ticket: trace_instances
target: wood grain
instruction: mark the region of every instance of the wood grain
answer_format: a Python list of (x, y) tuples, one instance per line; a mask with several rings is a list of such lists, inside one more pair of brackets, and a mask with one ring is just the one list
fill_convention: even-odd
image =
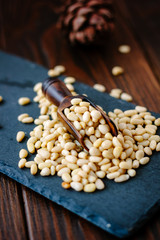
[(27, 240), (28, 238), (27, 226), (25, 220), (25, 215), (23, 202), (21, 190), (21, 186), (14, 181), (10, 179), (2, 174), (0, 174), (0, 239), (4, 240), (7, 239), (13, 240), (17, 239), (18, 240)]
[[(18, 0), (12, 1), (13, 0), (4, 1), (0, 0), (0, 49), (21, 56), (50, 68), (58, 64), (66, 65), (67, 70), (66, 74), (73, 76), (81, 81), (91, 85), (97, 82), (105, 85), (108, 92), (113, 88), (118, 87), (131, 94), (134, 99), (134, 103), (147, 106), (151, 110), (160, 112), (160, 87), (159, 83), (160, 77), (159, 67), (160, 63), (160, 51), (159, 47), (160, 33), (159, 29), (160, 23), (160, 17), (159, 15), (160, 5), (158, 0), (150, 1), (120, 1), (116, 0), (114, 1), (116, 16), (116, 28), (114, 34), (106, 42), (106, 46), (97, 48), (89, 47), (71, 47), (64, 37), (56, 22), (59, 17), (59, 12), (64, 1), (52, 0), (26, 0), (25, 4)], [(0, 239), (30, 239), (35, 240), (44, 239), (51, 240), (49, 239), (81, 240), (85, 239), (94, 240), (116, 240), (117, 238), (112, 236), (104, 231), (60, 206), (50, 201), (36, 193), (16, 183), (3, 175), (0, 175)], [(160, 239), (160, 212), (158, 212), (141, 230), (132, 237), (128, 238), (131, 240), (155, 240)], [(128, 55), (123, 55), (117, 52), (118, 45), (126, 43), (130, 45), (132, 50)], [(111, 70), (114, 65), (119, 65), (124, 68), (125, 74), (118, 77), (112, 77)]]

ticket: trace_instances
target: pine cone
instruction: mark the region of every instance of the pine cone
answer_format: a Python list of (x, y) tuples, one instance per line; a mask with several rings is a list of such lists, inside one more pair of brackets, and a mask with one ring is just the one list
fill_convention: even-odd
[(65, 6), (63, 14), (61, 18), (61, 25), (71, 43), (74, 44), (78, 43), (87, 45), (92, 44), (99, 44), (97, 45), (104, 43), (108, 37), (110, 32), (112, 32), (112, 31), (114, 27), (114, 22), (112, 5), (112, 1), (110, 0), (78, 0), (74, 1), (72, 0), (68, 0), (66, 6)]

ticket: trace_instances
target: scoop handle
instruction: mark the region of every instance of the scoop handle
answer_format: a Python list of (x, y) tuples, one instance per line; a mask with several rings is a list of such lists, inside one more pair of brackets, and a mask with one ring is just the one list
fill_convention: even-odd
[(50, 77), (45, 80), (42, 85), (42, 91), (46, 98), (57, 106), (59, 106), (63, 99), (67, 96), (72, 96), (72, 94), (71, 93), (63, 82), (57, 78), (54, 78)]

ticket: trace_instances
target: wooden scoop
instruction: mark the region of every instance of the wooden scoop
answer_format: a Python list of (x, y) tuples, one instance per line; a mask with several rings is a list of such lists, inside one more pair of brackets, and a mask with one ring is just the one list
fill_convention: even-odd
[(118, 132), (116, 127), (112, 120), (97, 106), (93, 103), (86, 97), (82, 95), (73, 96), (66, 86), (62, 81), (57, 78), (50, 77), (43, 82), (42, 89), (43, 93), (48, 100), (57, 106), (58, 106), (58, 116), (68, 131), (79, 141), (83, 148), (84, 148), (88, 151), (89, 151), (85, 144), (83, 140), (83, 137), (75, 127), (72, 123), (72, 122), (68, 120), (64, 113), (64, 109), (72, 106), (71, 101), (72, 99), (76, 98), (80, 98), (84, 101), (86, 101), (90, 103), (94, 108), (98, 110), (106, 121), (106, 122), (109, 126), (111, 130), (112, 135), (117, 136)]

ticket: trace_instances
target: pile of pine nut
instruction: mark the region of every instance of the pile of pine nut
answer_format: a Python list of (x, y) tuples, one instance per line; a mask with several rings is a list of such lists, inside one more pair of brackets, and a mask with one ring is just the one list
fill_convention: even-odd
[[(39, 169), (41, 176), (47, 176), (56, 174), (62, 178), (62, 187), (67, 189), (71, 188), (77, 191), (94, 192), (96, 189), (101, 190), (105, 188), (104, 182), (101, 180), (104, 178), (112, 179), (116, 182), (124, 182), (136, 175), (136, 170), (140, 165), (144, 165), (148, 163), (154, 150), (160, 152), (160, 136), (156, 135), (157, 126), (160, 126), (160, 118), (156, 119), (145, 107), (137, 106), (131, 110), (123, 111), (119, 109), (114, 109), (114, 111), (108, 113), (109, 117), (113, 120), (117, 127), (119, 136), (115, 137), (111, 135), (109, 127), (99, 112), (88, 103), (77, 97), (71, 101), (72, 107), (64, 109), (64, 113), (67, 117), (73, 123), (76, 128), (84, 137), (84, 141), (90, 152), (83, 149), (79, 142), (71, 135), (59, 120), (57, 116), (57, 107), (46, 99), (41, 91), (42, 83), (37, 83), (33, 89), (37, 94), (33, 100), (39, 104), (40, 112), (40, 116), (33, 121), (37, 126), (30, 133), (30, 137), (27, 142), (27, 147), (28, 151), (22, 149), (19, 154), (20, 160), (18, 165), (20, 168), (27, 167), (33, 175), (37, 174)], [(66, 85), (73, 95), (77, 95), (72, 84), (76, 81), (71, 77), (67, 77), (64, 81)], [(36, 154), (33, 161), (27, 161), (28, 152), (32, 154)], [(23, 132), (17, 135), (17, 141), (21, 142), (24, 136)]]

